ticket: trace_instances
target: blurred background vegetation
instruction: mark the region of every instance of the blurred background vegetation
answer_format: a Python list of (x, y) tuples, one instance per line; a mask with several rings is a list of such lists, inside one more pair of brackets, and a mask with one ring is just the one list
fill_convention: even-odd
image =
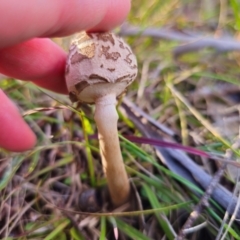
[[(20, 154), (1, 151), (0, 178), (0, 239), (77, 239), (176, 239), (216, 239), (240, 239), (238, 203), (239, 205), (238, 160), (240, 154), (238, 150), (239, 135), (240, 71), (240, 0), (167, 0), (134, 0), (132, 4), (132, 9), (126, 23), (115, 30), (130, 44), (138, 59), (139, 69), (138, 77), (118, 107), (120, 117), (119, 128), (122, 149), (127, 171), (133, 187), (133, 203), (114, 210), (109, 214), (109, 205), (103, 193), (106, 185), (106, 181), (102, 171), (97, 141), (95, 137), (96, 129), (93, 119), (93, 106), (83, 105), (73, 107), (67, 96), (59, 95), (37, 87), (33, 84), (3, 77), (0, 86), (18, 105), (23, 116), (37, 135), (38, 141), (35, 149)], [(70, 38), (52, 39), (67, 50)], [(184, 224), (194, 210), (197, 216), (187, 228)], [(208, 186), (212, 177), (218, 184)], [(200, 199), (206, 191), (205, 202)], [(225, 164), (225, 160), (233, 162)]]

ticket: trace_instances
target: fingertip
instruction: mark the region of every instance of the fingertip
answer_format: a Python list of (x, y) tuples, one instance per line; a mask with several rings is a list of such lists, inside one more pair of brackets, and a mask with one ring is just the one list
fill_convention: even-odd
[(20, 152), (28, 150), (32, 148), (33, 148), (36, 143), (36, 137), (30, 128), (22, 118), (19, 112), (16, 107), (7, 97), (1, 89), (0, 91), (0, 132), (1, 132), (0, 137), (0, 147), (1, 147), (7, 150), (15, 152)]
[[(24, 132), (21, 137), (20, 135), (15, 137), (12, 141), (5, 149), (6, 149), (13, 152), (21, 152), (33, 149), (36, 144), (37, 140), (35, 135), (25, 122), (24, 122), (26, 126), (24, 131), (24, 128), (23, 130)], [(23, 137), (25, 138), (23, 142)]]

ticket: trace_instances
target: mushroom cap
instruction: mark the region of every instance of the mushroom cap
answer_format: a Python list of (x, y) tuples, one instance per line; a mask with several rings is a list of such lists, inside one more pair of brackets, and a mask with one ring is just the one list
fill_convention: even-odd
[(124, 40), (110, 32), (102, 33), (92, 33), (80, 32), (72, 42), (70, 48), (66, 64), (65, 76), (70, 98), (73, 102), (78, 101), (89, 103), (94, 103), (97, 98), (105, 96), (110, 93), (114, 93), (117, 97), (126, 91), (126, 89), (133, 81), (137, 75), (137, 60), (131, 49), (124, 41)]

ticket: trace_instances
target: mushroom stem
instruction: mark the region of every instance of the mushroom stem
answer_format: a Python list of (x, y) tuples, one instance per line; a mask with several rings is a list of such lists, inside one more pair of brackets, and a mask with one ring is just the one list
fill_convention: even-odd
[(127, 174), (124, 165), (120, 147), (117, 126), (118, 118), (118, 114), (115, 107), (116, 103), (116, 94), (110, 94), (97, 99), (95, 103), (96, 105), (95, 111), (94, 118), (96, 122), (98, 130), (98, 135), (100, 147), (100, 151), (102, 160), (103, 169), (107, 179), (110, 194), (112, 202), (114, 206), (119, 206), (127, 202), (129, 198), (130, 192), (130, 186)]

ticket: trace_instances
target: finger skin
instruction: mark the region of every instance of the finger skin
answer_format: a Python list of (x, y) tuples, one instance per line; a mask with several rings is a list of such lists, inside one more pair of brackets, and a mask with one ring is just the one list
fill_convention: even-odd
[(82, 30), (105, 31), (109, 30), (122, 23), (128, 14), (130, 7), (130, 0), (50, 0), (25, 0), (21, 1), (17, 0), (1, 0), (0, 17), (1, 22), (0, 27), (0, 36), (5, 36), (0, 38), (0, 48), (1, 48), (19, 43), (35, 37), (56, 37), (65, 36)]
[(29, 127), (24, 121), (21, 116), (16, 107), (7, 97), (3, 92), (4, 91), (0, 90), (0, 112), (1, 110), (0, 119), (0, 146), (10, 151), (14, 151), (16, 152), (28, 150), (34, 146), (36, 142), (36, 138), (35, 136)]
[(7, 48), (0, 50), (0, 72), (8, 76), (19, 79), (32, 81), (40, 86), (56, 92), (66, 94), (67, 90), (64, 77), (64, 71), (66, 59), (66, 53), (58, 46), (49, 39), (33, 39), (26, 42)]

